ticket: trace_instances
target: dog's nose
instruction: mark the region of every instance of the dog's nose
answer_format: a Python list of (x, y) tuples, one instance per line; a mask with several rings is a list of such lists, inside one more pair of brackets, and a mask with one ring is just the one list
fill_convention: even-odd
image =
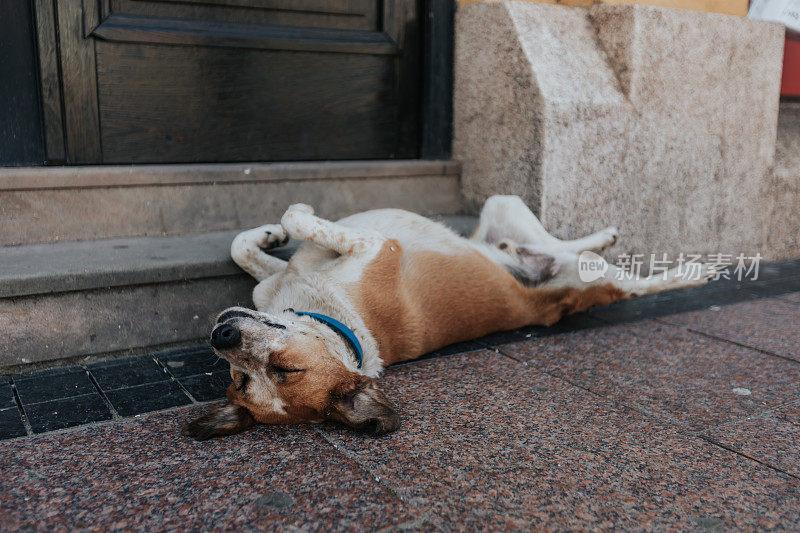
[(241, 334), (239, 330), (233, 326), (227, 323), (218, 325), (212, 331), (210, 342), (211, 346), (217, 349), (227, 349), (232, 348), (240, 344), (241, 340)]

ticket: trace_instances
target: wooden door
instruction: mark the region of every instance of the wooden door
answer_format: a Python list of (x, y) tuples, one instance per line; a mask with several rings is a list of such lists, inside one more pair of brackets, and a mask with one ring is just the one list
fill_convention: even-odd
[[(51, 25), (57, 27), (59, 74), (41, 65), (46, 128), (53, 136), (63, 123), (66, 161), (70, 163), (160, 163), (401, 158), (419, 156), (420, 38), (417, 1), (413, 0), (36, 0), (38, 11), (48, 11), (48, 2), (54, 2)], [(63, 118), (53, 108), (47, 121), (47, 72), (60, 84)], [(46, 30), (40, 37), (40, 49), (47, 39)]]

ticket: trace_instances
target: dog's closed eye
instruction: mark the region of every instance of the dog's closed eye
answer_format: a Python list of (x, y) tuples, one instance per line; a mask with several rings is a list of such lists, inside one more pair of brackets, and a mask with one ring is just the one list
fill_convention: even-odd
[(295, 369), (289, 368), (274, 364), (270, 364), (270, 370), (277, 379), (282, 382), (286, 380), (288, 375), (303, 372), (307, 369)]

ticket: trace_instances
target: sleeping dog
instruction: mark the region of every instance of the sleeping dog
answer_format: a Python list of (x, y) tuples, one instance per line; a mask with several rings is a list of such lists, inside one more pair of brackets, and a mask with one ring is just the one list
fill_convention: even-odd
[[(676, 269), (657, 277), (634, 278), (620, 275), (615, 266), (603, 264), (606, 275), (589, 282), (580, 281), (578, 255), (585, 251), (600, 251), (616, 242), (617, 229), (608, 228), (584, 238), (564, 241), (551, 236), (518, 196), (495, 196), (485, 202), (475, 234), (468, 240), (432, 220), (402, 210), (384, 209), (364, 212), (333, 222), (316, 217), (311, 207), (299, 203), (288, 208), (279, 224), (267, 225), (238, 234), (230, 250), (235, 262), (259, 281), (252, 296), (257, 311), (236, 307), (220, 313), (209, 340), (216, 353), (229, 361), (233, 382), (227, 390), (227, 404), (190, 423), (183, 432), (199, 440), (238, 432), (256, 423), (277, 424), (334, 420), (377, 436), (398, 429), (400, 417), (374, 381), (386, 366), (413, 359), (447, 345), (526, 325), (551, 325), (565, 315), (634, 296), (703, 284), (712, 273), (706, 266), (692, 278)], [(285, 245), (289, 238), (304, 241), (288, 263), (263, 251)]]

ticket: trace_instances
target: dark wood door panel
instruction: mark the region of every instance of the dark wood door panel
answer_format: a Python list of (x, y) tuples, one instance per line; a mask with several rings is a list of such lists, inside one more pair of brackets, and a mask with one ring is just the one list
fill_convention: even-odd
[(105, 14), (120, 14), (161, 18), (168, 18), (269, 25), (366, 30), (379, 30), (379, 0), (299, 0), (295, 1), (275, 0), (206, 0), (201, 2), (180, 0), (111, 0)]
[(411, 151), (399, 152), (397, 104), (393, 86), (395, 61), (392, 55), (318, 53), (200, 47), (147, 45), (97, 41), (96, 52), (103, 161), (107, 163), (136, 163), (313, 159), (363, 159), (393, 157), (416, 157)]
[[(65, 149), (68, 163), (162, 163), (350, 159), (414, 158), (419, 155), (421, 39), (417, 0), (37, 0), (37, 14), (47, 14), (47, 6), (52, 5), (58, 49), (57, 82), (61, 92)], [(48, 129), (61, 127), (55, 116), (48, 120)]]

